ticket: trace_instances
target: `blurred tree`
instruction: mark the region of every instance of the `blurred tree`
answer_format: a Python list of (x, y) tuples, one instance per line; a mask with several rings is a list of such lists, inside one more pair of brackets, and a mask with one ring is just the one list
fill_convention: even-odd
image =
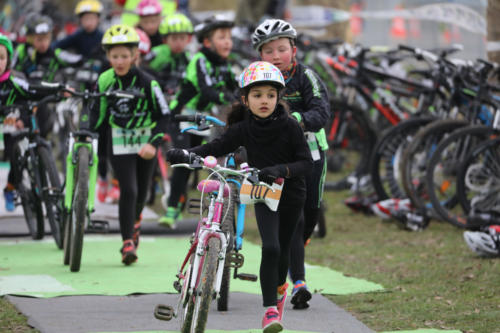
[[(313, 5), (317, 5), (334, 8), (342, 10), (349, 11), (350, 0), (293, 0), (292, 5), (302, 6)], [(330, 24), (327, 28), (327, 32), (324, 38), (340, 38), (344, 40), (348, 40), (349, 21), (343, 22)]]
[[(487, 17), (487, 40), (491, 42), (495, 42), (500, 44), (500, 25), (497, 20), (500, 16), (500, 0), (488, 0)], [(500, 48), (499, 50), (488, 52), (488, 59), (495, 62), (500, 63)]]

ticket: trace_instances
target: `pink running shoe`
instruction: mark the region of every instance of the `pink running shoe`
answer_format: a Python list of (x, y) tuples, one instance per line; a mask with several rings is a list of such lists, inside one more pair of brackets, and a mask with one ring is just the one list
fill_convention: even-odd
[(277, 308), (279, 315), (279, 320), (281, 321), (283, 318), (283, 314), (284, 308), (286, 301), (287, 297), (287, 293), (288, 283), (286, 283), (281, 286), (278, 287), (278, 294), (280, 294), (282, 296), (278, 299), (277, 304)]
[(108, 183), (107, 181), (103, 179), (99, 179), (98, 182), (97, 197), (99, 202), (104, 203), (107, 195), (108, 193)]
[(275, 333), (280, 332), (283, 330), (283, 326), (280, 321), (279, 316), (279, 314), (277, 310), (273, 308), (269, 308), (264, 315), (262, 322), (263, 333)]
[(120, 189), (117, 183), (115, 185), (114, 183), (109, 191), (107, 196), (112, 203), (116, 203), (119, 201), (120, 193)]

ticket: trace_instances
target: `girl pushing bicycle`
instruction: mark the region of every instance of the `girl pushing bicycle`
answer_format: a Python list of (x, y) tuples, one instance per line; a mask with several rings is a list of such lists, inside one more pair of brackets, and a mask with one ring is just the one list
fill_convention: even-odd
[(134, 28), (126, 25), (114, 25), (107, 30), (103, 37), (102, 44), (112, 68), (101, 74), (98, 79), (97, 90), (103, 92), (110, 90), (120, 90), (143, 94), (145, 96), (132, 99), (103, 97), (92, 109), (90, 117), (90, 128), (99, 132), (100, 137), (107, 137), (108, 152), (112, 153), (111, 160), (112, 167), (120, 185), (121, 192), (119, 202), (119, 220), (123, 243), (121, 250), (122, 264), (129, 265), (137, 260), (136, 250), (139, 244), (141, 217), (154, 168), (156, 149), (162, 140), (170, 112), (161, 89), (158, 84), (152, 77), (135, 67), (134, 63), (138, 55), (139, 36)]
[(260, 280), (263, 297), (263, 305), (266, 309), (262, 323), (264, 333), (279, 332), (283, 330), (282, 319), (287, 287), (286, 279), (289, 259), (290, 243), (304, 206), (305, 194), (305, 177), (312, 164), (311, 155), (301, 127), (295, 119), (291, 117), (281, 100), (280, 95), (285, 86), (283, 76), (278, 68), (269, 63), (260, 61), (250, 64), (240, 76), (241, 102), (233, 105), (233, 109), (228, 119), (229, 127), (223, 135), (209, 143), (186, 150), (180, 149), (170, 149), (166, 157), (172, 164), (189, 162), (190, 153), (194, 153), (203, 157), (208, 155), (221, 156), (234, 151), (241, 146), (246, 147), (249, 165), (260, 169), (259, 180), (271, 184), (278, 178), (285, 178), (282, 194), (277, 211), (272, 211), (263, 203), (255, 204), (255, 213), (262, 242), (262, 255), (260, 269)]

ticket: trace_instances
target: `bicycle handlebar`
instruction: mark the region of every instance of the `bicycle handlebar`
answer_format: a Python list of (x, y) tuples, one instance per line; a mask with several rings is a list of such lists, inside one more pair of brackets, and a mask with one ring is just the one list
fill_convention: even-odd
[(178, 122), (192, 122), (197, 124), (197, 126), (191, 126), (182, 130), (181, 133), (191, 130), (202, 131), (206, 130), (213, 126), (224, 126), (227, 124), (215, 117), (201, 113), (196, 113), (191, 115), (175, 115), (174, 120)]
[(145, 95), (143, 93), (139, 93), (128, 91), (114, 90), (102, 92), (91, 92), (87, 90), (81, 92), (70, 89), (65, 85), (60, 83), (53, 83), (41, 81), (41, 87), (46, 88), (51, 88), (58, 89), (62, 91), (70, 94), (75, 97), (86, 99), (92, 99), (106, 96), (107, 97), (112, 97), (132, 99), (137, 97), (138, 98), (145, 98)]
[[(248, 168), (240, 170), (229, 168), (223, 167), (218, 164), (214, 165), (212, 161), (204, 162), (209, 158), (213, 159), (216, 161), (214, 157), (210, 156), (203, 158), (193, 153), (190, 153), (190, 159), (192, 159), (192, 163), (184, 163), (174, 164), (170, 166), (174, 168), (179, 167), (183, 167), (191, 170), (202, 169), (210, 170), (215, 172), (225, 178), (225, 176), (233, 176), (246, 178), (250, 183), (257, 185), (261, 185), (275, 192), (272, 186), (264, 182), (259, 181), (258, 176), (259, 170), (256, 168)], [(281, 178), (277, 178), (275, 183), (281, 184), (284, 180)]]

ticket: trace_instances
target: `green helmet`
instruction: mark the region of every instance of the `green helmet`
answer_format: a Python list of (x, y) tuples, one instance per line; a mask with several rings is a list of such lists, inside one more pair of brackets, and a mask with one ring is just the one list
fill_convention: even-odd
[(119, 25), (114, 25), (109, 28), (104, 34), (102, 40), (102, 46), (104, 49), (108, 49), (113, 46), (118, 45), (133, 45), (137, 46), (139, 44), (140, 40), (139, 36), (134, 28), (127, 25), (121, 24), (117, 24)]
[(0, 45), (2, 45), (6, 47), (9, 57), (10, 60), (12, 60), (13, 54), (13, 47), (12, 43), (8, 37), (2, 34), (0, 34)]
[(188, 17), (183, 14), (179, 13), (175, 13), (165, 17), (160, 26), (159, 31), (161, 35), (166, 35), (176, 33), (182, 33), (193, 34), (193, 26), (191, 22)]

